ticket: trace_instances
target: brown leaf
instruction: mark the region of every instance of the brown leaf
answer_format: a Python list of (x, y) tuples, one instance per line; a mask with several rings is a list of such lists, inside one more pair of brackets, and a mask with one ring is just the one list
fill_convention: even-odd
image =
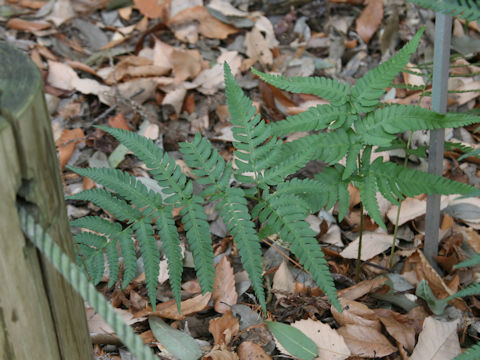
[(359, 35), (364, 42), (368, 43), (372, 36), (377, 31), (378, 27), (382, 21), (383, 17), (383, 0), (367, 0), (367, 5), (364, 9), (361, 14), (356, 21), (356, 30)]
[(204, 36), (210, 38), (225, 39), (230, 35), (238, 32), (238, 29), (222, 22), (213, 17), (205, 7), (201, 6), (194, 6), (181, 11), (168, 21), (168, 26), (175, 26), (184, 25), (188, 23), (194, 22), (198, 23), (198, 31)]
[(10, 19), (7, 23), (7, 27), (13, 29), (22, 31), (33, 32), (47, 29), (51, 27), (51, 24), (46, 22), (35, 22), (19, 19), (21, 18), (12, 18), (14, 19)]
[(115, 128), (122, 129), (129, 131), (131, 131), (131, 130), (122, 113), (117, 113), (116, 115), (109, 118), (108, 121), (108, 125)]
[(219, 313), (224, 313), (231, 310), (231, 306), (236, 304), (238, 296), (235, 287), (235, 280), (232, 266), (226, 256), (223, 256), (220, 261), (216, 266), (215, 273), (215, 277), (213, 287), (213, 292), (212, 296), (215, 310)]
[(425, 319), (422, 332), (419, 336), (418, 342), (410, 358), (412, 360), (447, 360), (452, 359), (458, 355), (461, 351), (457, 331), (457, 327), (459, 320), (448, 322), (434, 319), (432, 316)]
[(229, 344), (233, 336), (237, 334), (239, 330), (239, 325), (238, 318), (234, 317), (231, 310), (227, 310), (222, 316), (211, 320), (209, 323), (209, 332), (214, 336), (214, 345), (225, 345)]
[[(366, 261), (383, 252), (392, 247), (393, 236), (389, 234), (384, 233), (368, 232), (364, 232), (362, 238), (362, 247), (361, 260)], [(356, 259), (358, 255), (359, 237), (358, 237), (348, 245), (340, 254), (343, 257), (347, 259)]]
[(63, 171), (63, 169), (70, 159), (76, 147), (79, 142), (84, 141), (84, 131), (80, 128), (70, 130), (68, 129), (64, 129), (60, 138), (56, 141), (56, 145), (59, 153), (59, 157), (60, 167)]
[(332, 306), (331, 307), (332, 314), (335, 319), (341, 326), (349, 324), (360, 325), (365, 327), (369, 327), (375, 329), (379, 331), (381, 330), (381, 325), (375, 312), (362, 303), (343, 298), (339, 298), (341, 304), (344, 312), (340, 313)]
[(214, 347), (209, 353), (202, 358), (202, 360), (238, 360), (238, 358), (237, 354), (224, 348), (222, 348)]
[(415, 345), (415, 329), (411, 325), (409, 319), (404, 315), (398, 313), (391, 310), (379, 308), (374, 310), (377, 315), (389, 334), (410, 352), (412, 351)]
[(148, 316), (150, 314), (164, 318), (176, 320), (183, 320), (188, 316), (204, 310), (208, 308), (208, 303), (211, 297), (211, 293), (206, 293), (203, 295), (199, 295), (187, 300), (181, 302), (181, 314), (178, 313), (177, 306), (175, 300), (171, 300), (156, 306), (156, 312), (147, 312)]
[(166, 15), (166, 0), (134, 0), (135, 5), (141, 14), (149, 18), (154, 19), (160, 18), (164, 19)]
[(179, 83), (185, 80), (194, 78), (201, 72), (202, 68), (202, 56), (198, 50), (176, 50), (176, 49), (171, 52), (170, 61), (173, 65), (173, 73), (175, 77), (175, 82)]
[(249, 341), (245, 341), (240, 344), (237, 350), (238, 354), (240, 360), (271, 360), (272, 358), (265, 352), (261, 346), (253, 342)]
[(387, 277), (380, 276), (370, 280), (365, 280), (350, 287), (345, 289), (343, 289), (338, 292), (338, 296), (351, 300), (354, 300), (374, 291), (385, 284), (388, 279)]
[(282, 260), (282, 262), (275, 274), (273, 279), (273, 283), (272, 290), (277, 290), (283, 292), (281, 293), (276, 293), (275, 295), (279, 300), (287, 295), (283, 293), (285, 293), (294, 293), (295, 289), (295, 282), (293, 276), (290, 271), (286, 262)]
[(332, 329), (330, 326), (319, 321), (315, 321), (311, 319), (297, 321), (291, 324), (294, 327), (298, 329), (312, 340), (317, 345), (318, 353), (318, 359), (325, 360), (344, 360), (350, 356), (350, 351), (345, 342), (342, 336), (338, 334), (336, 330)]
[(372, 328), (358, 325), (353, 325), (349, 324), (341, 327), (337, 331), (344, 338), (346, 343), (353, 355), (364, 357), (383, 357), (391, 354), (397, 350), (388, 340), (387, 338), (378, 331)]

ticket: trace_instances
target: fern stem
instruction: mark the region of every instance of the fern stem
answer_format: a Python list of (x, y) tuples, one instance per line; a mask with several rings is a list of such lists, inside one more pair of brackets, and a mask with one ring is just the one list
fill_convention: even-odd
[[(395, 224), (391, 251), (389, 263), (390, 270), (393, 266), (394, 257), (398, 230), (399, 224), (398, 226), (401, 209), (402, 202), (399, 202), (399, 203), (397, 211)], [(404, 164), (403, 165), (405, 169), (407, 166), (409, 154), (408, 155), (408, 150), (410, 147), (411, 142), (412, 138), (414, 132), (410, 131), (409, 136), (406, 147), (405, 154)]]
[(364, 203), (360, 203), (360, 229), (359, 240), (357, 257), (356, 266), (355, 278), (355, 282), (358, 283), (360, 279), (361, 256), (362, 244), (363, 233), (364, 225), (363, 204)]

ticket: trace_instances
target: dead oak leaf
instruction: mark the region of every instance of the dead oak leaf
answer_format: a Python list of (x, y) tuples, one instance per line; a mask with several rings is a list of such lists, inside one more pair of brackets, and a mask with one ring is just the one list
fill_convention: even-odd
[(380, 320), (385, 327), (388, 333), (404, 347), (410, 352), (413, 351), (415, 344), (415, 328), (411, 325), (407, 316), (401, 314), (388, 309), (379, 308), (374, 310)]
[(167, 15), (166, 10), (167, 1), (163, 0), (134, 0), (135, 7), (139, 10), (141, 14), (149, 18), (154, 19), (160, 18), (165, 19), (166, 15)]
[(365, 357), (383, 357), (391, 354), (397, 350), (388, 340), (383, 334), (373, 328), (357, 325), (349, 324), (339, 328), (337, 331), (344, 339), (353, 356), (354, 355)]
[(378, 28), (383, 18), (383, 0), (368, 0), (367, 5), (364, 9), (361, 14), (356, 21), (356, 30), (359, 35), (364, 42), (368, 43), (371, 38)]
[(270, 360), (272, 359), (264, 350), (261, 346), (251, 341), (245, 341), (240, 344), (237, 351), (240, 360)]
[(237, 334), (239, 330), (239, 323), (237, 318), (233, 314), (231, 310), (227, 310), (222, 316), (214, 319), (210, 320), (209, 325), (209, 332), (214, 336), (214, 345), (225, 345), (229, 344), (233, 336)]
[(208, 308), (208, 303), (211, 297), (211, 293), (208, 292), (203, 295), (199, 295), (187, 300), (181, 302), (181, 313), (178, 312), (177, 305), (174, 299), (167, 302), (156, 305), (156, 312), (147, 312), (147, 315), (153, 315), (158, 316), (164, 318), (175, 320), (183, 320), (188, 316), (204, 310)]
[(231, 306), (236, 304), (238, 296), (235, 287), (235, 281), (233, 269), (227, 257), (223, 256), (220, 261), (216, 266), (215, 273), (215, 277), (213, 287), (213, 292), (212, 296), (215, 310), (219, 313), (225, 313), (230, 311)]
[(210, 38), (225, 39), (230, 35), (238, 32), (238, 29), (230, 25), (228, 25), (214, 18), (204, 6), (195, 6), (181, 11), (168, 21), (168, 25), (173, 27), (187, 24), (188, 23), (197, 22), (198, 30), (203, 36)]
[(347, 299), (343, 298), (339, 298), (343, 310), (341, 314), (336, 310), (334, 306), (331, 307), (332, 314), (335, 319), (341, 326), (350, 324), (359, 325), (364, 327), (368, 327), (381, 331), (381, 325), (379, 320), (375, 312), (362, 303)]
[(84, 140), (84, 131), (80, 128), (70, 130), (68, 129), (64, 129), (60, 137), (56, 142), (59, 154), (59, 160), (61, 169), (63, 169), (70, 159), (78, 143)]

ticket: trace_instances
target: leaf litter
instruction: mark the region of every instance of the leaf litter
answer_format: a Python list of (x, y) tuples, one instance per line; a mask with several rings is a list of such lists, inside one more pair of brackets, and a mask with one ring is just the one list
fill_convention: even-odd
[[(228, 61), (238, 81), (268, 122), (305, 111), (309, 106), (325, 103), (323, 99), (280, 91), (257, 81), (249, 71), (250, 66), (289, 76), (328, 76), (352, 83), (390, 55), (418, 29), (420, 21), (433, 28), (433, 14), (396, 0), (279, 1), (276, 7), (267, 2), (214, 0), (159, 0), (109, 1), (60, 0), (53, 2), (7, 1), (0, 10), (0, 38), (26, 51), (42, 73), (67, 195), (96, 185), (71, 173), (65, 166), (95, 162), (100, 166), (112, 166), (127, 170), (149, 183), (143, 165), (105, 134), (91, 127), (101, 123), (146, 135), (177, 159), (178, 142), (190, 139), (196, 130), (209, 137), (225, 160), (232, 161), (231, 134), (223, 89), (223, 62)], [(313, 214), (309, 221), (323, 247), (345, 311), (341, 314), (331, 308), (309, 276), (274, 236), (264, 243), (265, 283), (270, 298), (268, 319), (290, 324), (310, 340), (319, 359), (376, 358), (451, 359), (478, 339), (480, 304), (476, 297), (451, 301), (442, 315), (433, 317), (427, 304), (415, 295), (415, 287), (424, 279), (436, 298), (441, 299), (479, 279), (478, 269), (456, 270), (452, 266), (479, 251), (480, 205), (477, 199), (444, 198), (441, 245), (437, 260), (444, 272), (440, 273), (426, 261), (421, 250), (424, 238), (425, 197), (404, 200), (399, 221), (405, 235), (398, 237), (394, 268), (390, 269), (387, 263), (397, 211), (397, 206), (382, 206), (382, 215), (389, 226), (384, 234), (359, 209), (358, 189), (350, 187), (351, 200), (348, 215), (339, 223), (336, 212)], [(149, 345), (158, 348), (162, 355), (209, 359), (268, 359), (289, 353), (273, 339), (251, 294), (250, 283), (238, 261), (238, 254), (231, 238), (215, 223), (216, 273), (213, 293), (201, 295), (198, 283), (188, 270), (193, 258), (183, 242), (185, 274), (182, 286), (182, 313), (179, 314), (167, 281), (166, 260), (161, 259), (156, 312), (147, 307), (144, 274), (140, 273), (126, 289), (107, 290), (108, 269), (98, 287)], [(478, 65), (473, 58), (459, 58), (451, 69), (449, 103), (451, 111), (467, 111), (478, 107)], [(480, 172), (474, 156), (459, 164), (457, 159), (464, 153), (457, 149), (445, 153), (445, 176), (473, 182)], [(424, 86), (427, 68), (419, 65), (432, 48), (427, 41), (409, 65), (411, 71), (396, 79), (396, 84)], [(127, 355), (106, 324), (88, 309), (93, 342), (101, 331), (107, 336), (101, 341), (115, 343), (109, 350), (111, 358), (122, 359)], [(430, 95), (400, 87), (390, 89), (386, 102), (431, 106)], [(363, 234), (361, 282), (353, 282), (360, 219), (363, 215), (368, 231)], [(451, 132), (449, 141), (460, 141), (476, 149), (480, 139), (473, 126)], [(480, 37), (478, 24), (472, 22), (467, 29), (456, 19), (454, 37), (464, 37), (473, 45)], [(69, 215), (101, 214), (99, 208), (77, 202), (68, 203)], [(324, 164), (310, 164), (296, 175), (308, 178)], [(411, 155), (408, 166), (421, 169), (426, 165), (423, 160)], [(199, 350), (180, 355), (189, 341), (199, 344)], [(455, 39), (454, 50), (469, 52), (471, 46)], [(389, 150), (390, 161), (404, 161), (405, 154)], [(425, 135), (415, 136), (414, 145), (424, 145)], [(214, 209), (209, 219), (214, 224), (218, 217)], [(96, 345), (98, 357), (106, 352)]]

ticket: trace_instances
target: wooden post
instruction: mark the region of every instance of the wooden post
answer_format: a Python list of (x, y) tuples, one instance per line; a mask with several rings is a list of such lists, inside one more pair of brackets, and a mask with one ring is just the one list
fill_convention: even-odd
[(43, 94), (42, 80), (39, 71), (26, 54), (4, 42), (0, 42), (0, 271), (1, 294), (0, 299), (0, 360), (48, 359), (53, 360), (90, 360), (94, 357), (88, 331), (83, 300), (53, 267), (41, 257), (34, 247), (25, 240), (21, 230), (15, 203), (19, 197), (32, 204), (37, 210), (37, 221), (63, 250), (73, 258), (72, 240), (67, 218), (62, 185), (50, 121)]

